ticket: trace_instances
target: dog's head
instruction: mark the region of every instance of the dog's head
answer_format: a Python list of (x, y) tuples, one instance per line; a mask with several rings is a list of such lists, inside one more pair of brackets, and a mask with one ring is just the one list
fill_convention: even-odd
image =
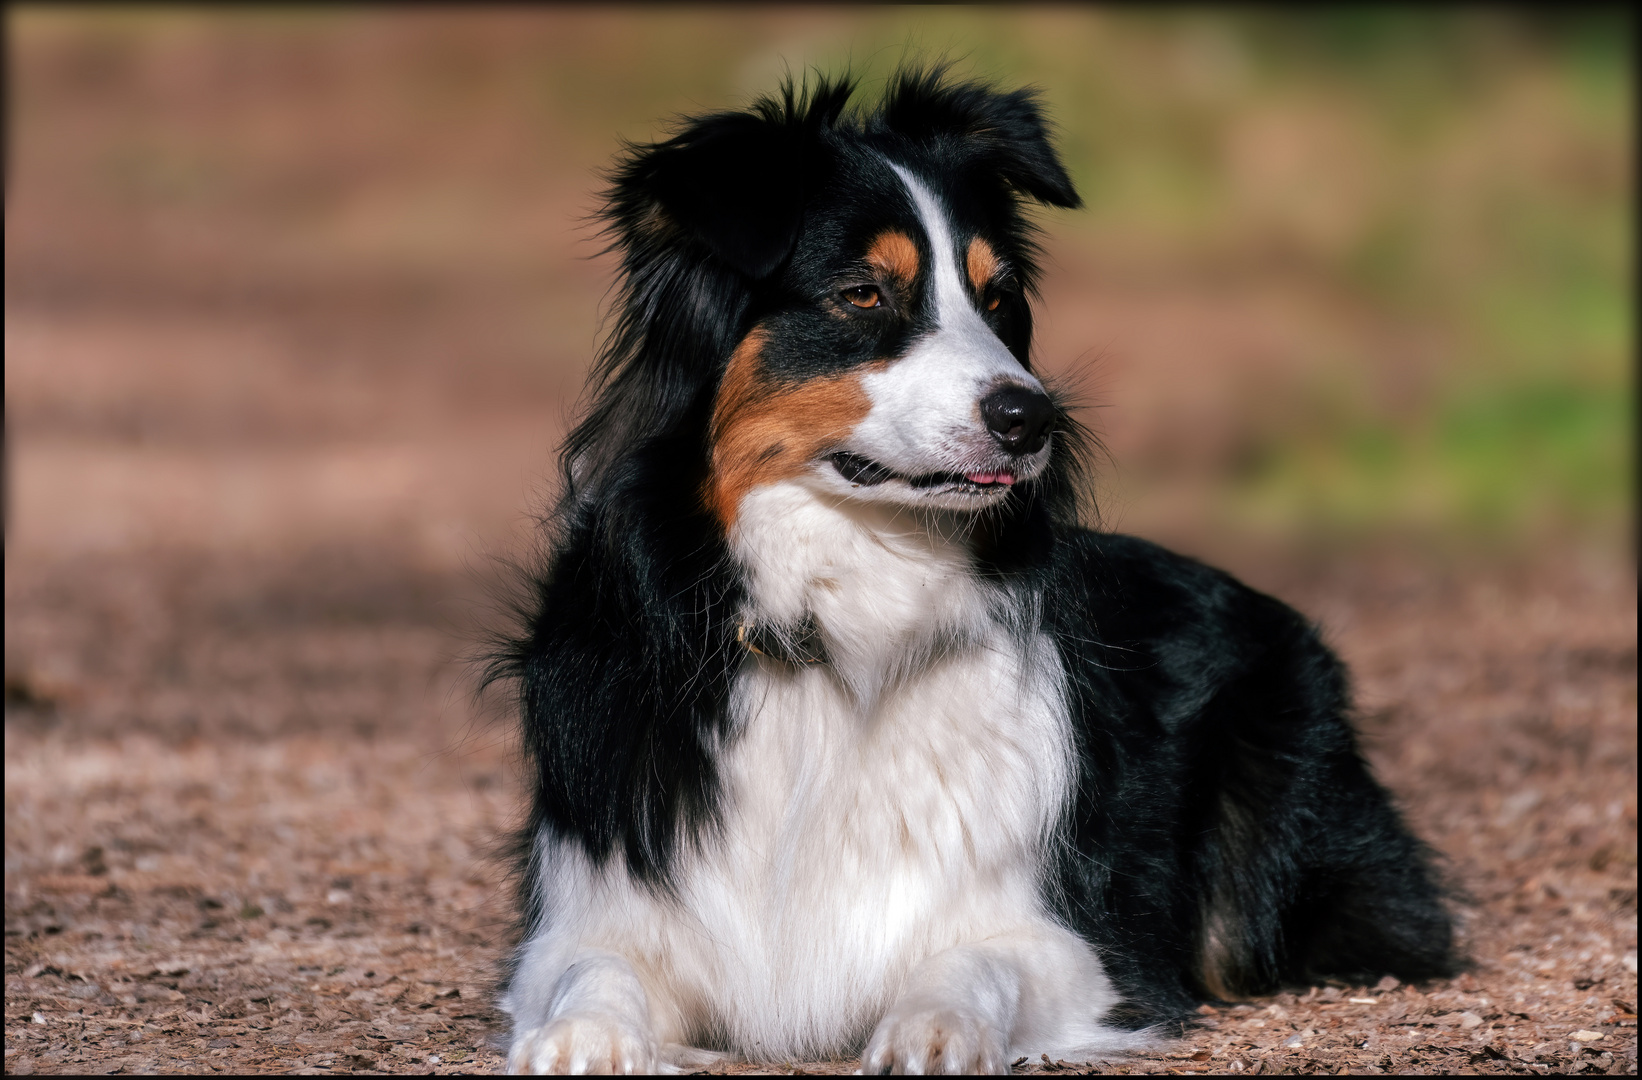
[(1027, 297), (1035, 275), (1031, 229), (1022, 212), (1027, 200), (1065, 207), (1078, 206), (1078, 197), (1054, 151), (1033, 94), (946, 81), (938, 71), (898, 74), (875, 110), (847, 116), (848, 84), (823, 83), (815, 91), (690, 121), (668, 141), (633, 148), (615, 172), (609, 215), (628, 281), (610, 369), (612, 383), (643, 378), (689, 386), (692, 372), (706, 377), (697, 411), (707, 430), (705, 504), (727, 528), (748, 492), (788, 479), (840, 498), (962, 511), (994, 506), (1047, 469), (1060, 412), (1030, 369), (1031, 314)]

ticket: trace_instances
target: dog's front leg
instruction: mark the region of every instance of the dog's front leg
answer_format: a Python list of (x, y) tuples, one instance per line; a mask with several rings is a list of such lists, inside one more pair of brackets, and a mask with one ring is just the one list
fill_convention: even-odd
[(1093, 950), (1073, 933), (1058, 927), (1040, 926), (949, 949), (933, 956), (914, 969), (904, 992), (877, 1026), (861, 1062), (863, 1073), (1004, 1073), (1014, 1054), (1070, 1056), (1078, 1060), (1123, 1053), (1147, 1043), (1144, 1036), (1105, 1027), (1099, 1020), (1118, 1000)]
[[(508, 1070), (515, 1074), (644, 1074), (658, 1072), (658, 1043), (652, 1022), (647, 994), (629, 961), (608, 952), (582, 951), (555, 982), (547, 1008), (533, 1017), (523, 1014), (531, 1010), (515, 1010), (515, 1028), (508, 1060)], [(519, 974), (528, 977), (528, 969)]]
[(1007, 1072), (1009, 1045), (1021, 999), (1022, 973), (1011, 948), (985, 943), (951, 948), (924, 961), (914, 971), (905, 992), (879, 1023), (862, 1058), (862, 1073), (963, 1074)]

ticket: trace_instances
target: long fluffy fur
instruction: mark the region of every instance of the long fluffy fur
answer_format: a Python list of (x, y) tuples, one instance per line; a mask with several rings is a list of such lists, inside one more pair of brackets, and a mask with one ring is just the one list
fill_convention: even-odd
[[(1024, 299), (1038, 277), (1028, 201), (1077, 205), (1033, 95), (956, 82), (937, 69), (900, 73), (877, 108), (850, 114), (851, 82), (832, 81), (687, 123), (663, 143), (629, 147), (613, 171), (604, 216), (622, 274), (614, 324), (593, 377), (590, 407), (563, 447), (562, 494), (549, 518), (550, 554), (532, 581), (524, 628), (487, 674), (516, 682), (533, 799), (520, 845), (523, 936), (507, 999), (519, 1025), (565, 1015), (583, 989), (615, 1011), (648, 1009), (654, 1036), (757, 1055), (876, 1052), (885, 1025), (917, 1026), (908, 1004), (918, 986), (986, 985), (998, 957), (964, 950), (963, 934), (1026, 919), (1011, 948), (1022, 972), (1061, 971), (1084, 999), (1023, 996), (1036, 1045), (1087, 1055), (1126, 1046), (1119, 1030), (1180, 1021), (1200, 1002), (1323, 977), (1434, 976), (1458, 963), (1430, 854), (1407, 830), (1357, 752), (1345, 671), (1303, 617), (1223, 574), (1139, 540), (1079, 526), (1085, 445), (1062, 406), (1047, 467), (956, 527), (949, 515), (832, 508), (784, 482), (748, 494), (732, 527), (709, 506), (714, 401), (732, 354), (756, 326), (780, 326), (793, 294), (776, 286), (818, 224), (814, 201), (874, 153), (958, 176), (991, 215)], [(748, 656), (736, 633), (754, 615), (788, 627), (807, 605), (834, 634), (830, 676)], [(903, 888), (979, 888), (977, 904), (1018, 904), (1023, 914), (919, 900), (929, 958), (877, 925)], [(800, 551), (812, 542), (855, 575), (832, 599), (783, 599), (819, 572)], [(997, 332), (1029, 380), (1030, 309), (1024, 300)], [(769, 358), (779, 386), (816, 378), (813, 344)], [(882, 757), (857, 761), (844, 716), (882, 727)], [(830, 931), (880, 943), (856, 948), (805, 937)], [(747, 847), (782, 853), (783, 878)], [(756, 903), (729, 886), (740, 880), (763, 889)], [(977, 886), (986, 873), (1016, 884)]]

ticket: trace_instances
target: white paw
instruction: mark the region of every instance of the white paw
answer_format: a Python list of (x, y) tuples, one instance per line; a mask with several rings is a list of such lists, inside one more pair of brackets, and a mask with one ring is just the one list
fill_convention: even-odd
[(862, 1059), (863, 1074), (1007, 1074), (1007, 1034), (970, 1011), (954, 1007), (920, 1007), (892, 1010), (879, 1024)]
[(544, 1025), (515, 1035), (508, 1059), (508, 1072), (514, 1074), (649, 1074), (657, 1072), (659, 1065), (656, 1041), (649, 1031), (611, 1016), (586, 1013), (569, 1013)]

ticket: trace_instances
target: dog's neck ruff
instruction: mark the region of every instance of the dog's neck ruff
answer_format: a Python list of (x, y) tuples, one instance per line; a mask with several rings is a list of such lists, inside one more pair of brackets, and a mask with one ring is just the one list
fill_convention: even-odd
[(994, 639), (1001, 622), (1022, 629), (1027, 610), (977, 573), (968, 538), (974, 521), (954, 515), (916, 514), (892, 507), (853, 504), (828, 494), (806, 476), (753, 491), (744, 500), (729, 543), (746, 585), (746, 603), (740, 613), (737, 637), (742, 647), (797, 670), (825, 669), (844, 684), (867, 714), (881, 692), (934, 662)]

